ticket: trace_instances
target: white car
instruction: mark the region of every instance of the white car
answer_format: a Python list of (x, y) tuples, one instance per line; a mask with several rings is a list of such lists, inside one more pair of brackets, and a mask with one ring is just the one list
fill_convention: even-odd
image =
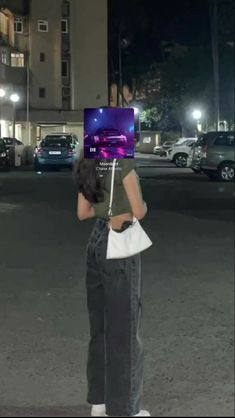
[(173, 148), (169, 149), (167, 153), (167, 157), (178, 167), (185, 168), (188, 164), (188, 160), (193, 144), (195, 144), (197, 140), (197, 138), (193, 138), (185, 141), (181, 144), (177, 145), (177, 143)]
[(195, 141), (199, 138), (193, 137), (182, 137), (181, 139), (180, 137), (174, 145), (175, 146), (183, 145), (184, 144), (188, 141)]

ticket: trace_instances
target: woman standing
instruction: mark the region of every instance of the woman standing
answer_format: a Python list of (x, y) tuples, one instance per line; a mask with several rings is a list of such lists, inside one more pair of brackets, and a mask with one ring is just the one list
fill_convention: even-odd
[[(150, 416), (149, 412), (140, 410), (140, 405), (143, 386), (143, 349), (139, 334), (141, 314), (141, 261), (140, 254), (122, 259), (106, 259), (107, 242), (109, 230), (109, 224), (107, 217), (109, 207), (112, 166), (112, 160), (90, 160), (81, 158), (78, 164), (77, 175), (79, 189), (77, 211), (78, 219), (83, 220), (95, 217), (96, 221), (87, 246), (87, 275), (86, 279), (87, 297), (91, 337), (89, 347), (87, 371), (88, 385), (88, 403), (92, 405), (91, 416)], [(143, 219), (147, 212), (147, 207), (143, 199), (134, 161), (130, 159), (119, 159), (115, 171), (115, 177), (111, 224), (114, 230), (121, 232), (130, 226), (134, 215), (138, 220)]]

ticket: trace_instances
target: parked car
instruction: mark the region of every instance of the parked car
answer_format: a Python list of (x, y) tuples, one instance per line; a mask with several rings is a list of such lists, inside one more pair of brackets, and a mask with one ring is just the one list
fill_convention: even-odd
[(164, 148), (160, 145), (155, 145), (157, 146), (154, 146), (153, 150), (153, 154), (156, 155), (157, 155), (161, 157), (166, 157), (167, 155), (167, 151), (163, 149)]
[(7, 170), (9, 169), (9, 151), (4, 140), (1, 137), (0, 140), (0, 169)]
[(165, 150), (167, 150), (171, 148), (175, 145), (177, 141), (175, 140), (171, 140), (173, 141), (166, 141), (162, 144), (162, 148)]
[(40, 145), (36, 148), (34, 156), (34, 162), (35, 170), (39, 171), (50, 166), (63, 167), (72, 167), (78, 158), (80, 153), (80, 144), (78, 139), (76, 135), (64, 133), (60, 134), (56, 133), (57, 134), (52, 134), (48, 135), (41, 141)]
[(6, 145), (9, 150), (9, 165), (12, 166), (17, 166), (21, 165), (23, 155), (25, 148), (25, 147), (24, 143), (20, 140), (16, 138), (8, 137), (3, 137), (3, 139)]
[(179, 138), (175, 143), (174, 146), (180, 146), (186, 143), (186, 142), (192, 140), (190, 141), (194, 141), (196, 142), (198, 138), (196, 137), (181, 137), (183, 138)]
[(165, 156), (166, 158), (167, 154), (167, 150), (173, 147), (176, 142), (177, 141), (166, 141), (161, 145), (156, 145), (153, 150), (153, 153), (162, 157)]
[(201, 154), (200, 167), (202, 172), (212, 179), (217, 179), (228, 182), (234, 180), (235, 162), (235, 155), (234, 142), (235, 132), (210, 132), (204, 135), (201, 139), (200, 145), (201, 147)]
[(167, 156), (170, 160), (172, 162), (178, 167), (184, 168), (187, 167), (187, 161), (192, 147), (195, 143), (197, 140), (197, 138), (193, 138), (185, 141), (181, 144), (177, 144), (172, 148), (167, 151)]
[(195, 173), (200, 173), (201, 171), (200, 163), (201, 157), (201, 147), (197, 145), (197, 141), (191, 148), (187, 161), (187, 167), (191, 168)]
[(215, 133), (216, 132), (209, 132), (207, 133), (203, 133), (198, 136), (198, 140), (195, 143), (191, 149), (188, 159), (188, 167), (189, 167), (195, 172), (200, 173), (201, 171), (201, 167), (200, 165), (202, 153), (202, 148), (206, 143), (209, 138), (214, 137)]
[(23, 142), (20, 140), (16, 138), (7, 137), (3, 137), (4, 142), (6, 143), (7, 147), (15, 147), (17, 145), (24, 146)]
[(89, 142), (93, 145), (105, 147), (106, 146), (123, 146), (127, 145), (127, 137), (117, 129), (109, 128), (105, 129), (101, 128), (96, 131), (95, 135), (90, 135), (85, 136), (85, 141), (86, 139), (89, 144)]

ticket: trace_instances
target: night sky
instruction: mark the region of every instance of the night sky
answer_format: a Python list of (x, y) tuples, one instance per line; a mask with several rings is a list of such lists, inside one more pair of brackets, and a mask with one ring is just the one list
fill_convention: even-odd
[(124, 22), (124, 27), (122, 37), (128, 41), (128, 46), (123, 51), (123, 60), (124, 78), (128, 83), (128, 77), (133, 74), (133, 65), (143, 73), (154, 62), (160, 62), (162, 58), (162, 54), (161, 45), (162, 41), (173, 42), (188, 46), (211, 46), (209, 11), (209, 0), (127, 0), (109, 0), (109, 68), (113, 75), (118, 69), (118, 25), (120, 21)]
[(173, 1), (165, 0), (145, 0), (146, 7), (146, 11), (149, 17), (150, 21), (156, 24), (160, 39), (173, 40), (183, 43), (199, 43), (210, 42), (210, 32), (209, 15), (208, 0), (177, 0)]

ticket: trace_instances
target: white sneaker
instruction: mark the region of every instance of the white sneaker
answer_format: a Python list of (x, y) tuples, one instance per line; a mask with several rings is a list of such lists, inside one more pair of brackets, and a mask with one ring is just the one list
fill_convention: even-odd
[(142, 417), (150, 417), (151, 415), (148, 411), (144, 410), (142, 410), (136, 415), (135, 416), (139, 417), (137, 416)]
[(102, 405), (94, 405), (92, 406), (91, 415), (93, 417), (103, 417), (107, 416), (106, 413), (106, 405), (104, 404), (100, 404)]
[[(142, 410), (137, 414), (133, 416), (140, 417), (151, 417), (151, 415), (148, 411), (144, 410)], [(104, 415), (107, 416), (109, 415)]]

